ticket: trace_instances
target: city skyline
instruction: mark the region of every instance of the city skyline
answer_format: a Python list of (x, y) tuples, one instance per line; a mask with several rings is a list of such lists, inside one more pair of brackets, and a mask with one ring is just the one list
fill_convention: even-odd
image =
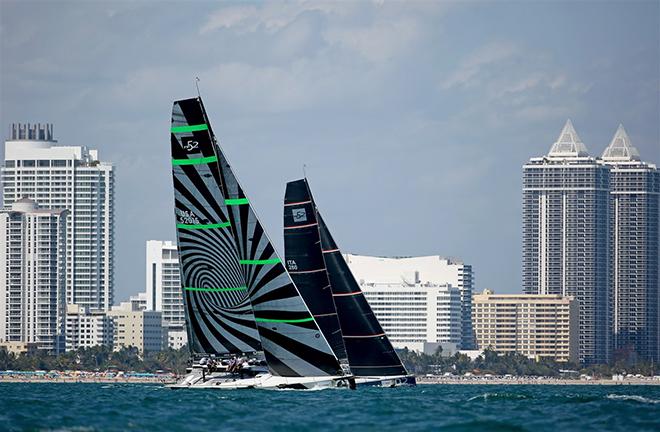
[[(658, 105), (657, 4), (539, 5), (504, 4), (499, 6), (442, 4), (402, 5), (331, 5), (298, 3), (277, 9), (268, 5), (200, 5), (193, 10), (160, 8), (147, 4), (78, 5), (72, 9), (40, 3), (37, 13), (29, 6), (9, 2), (1, 16), (3, 62), (0, 68), (0, 130), (7, 131), (11, 122), (53, 122), (55, 138), (63, 145), (88, 145), (117, 166), (117, 230), (116, 301), (144, 290), (143, 244), (146, 239), (174, 240), (167, 144), (168, 112), (172, 99), (194, 95), (194, 76), (201, 77), (201, 88), (219, 136), (271, 234), (281, 232), (281, 208), (285, 182), (301, 175), (304, 162), (317, 199), (345, 252), (375, 255), (457, 255), (474, 266), (478, 291), (489, 287), (499, 293), (521, 292), (521, 167), (529, 158), (546, 152), (566, 119), (572, 117), (591, 155), (599, 156), (610, 141), (619, 122), (625, 125), (643, 160), (658, 164)], [(401, 224), (402, 202), (413, 203), (419, 216), (414, 225)], [(162, 22), (177, 22), (177, 38), (168, 35), (166, 25), (144, 24), (154, 12)], [(383, 43), (372, 46), (367, 42), (377, 35)], [(281, 252), (282, 236), (272, 235)], [(102, 41), (112, 34), (112, 49)], [(220, 39), (233, 42), (218, 46)]]

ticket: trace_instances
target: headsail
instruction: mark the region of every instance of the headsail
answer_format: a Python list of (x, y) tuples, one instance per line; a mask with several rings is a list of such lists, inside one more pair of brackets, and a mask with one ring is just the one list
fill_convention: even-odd
[[(344, 259), (317, 207), (310, 192), (309, 195), (310, 205), (315, 214), (320, 235), (320, 244), (315, 245), (322, 253), (333, 295), (334, 305), (336, 309), (343, 335), (344, 342), (351, 370), (355, 376), (393, 376), (408, 375), (406, 370), (373, 312), (359, 286)], [(310, 189), (305, 179), (290, 183), (305, 182), (305, 187)]]
[(171, 140), (173, 179), (175, 195), (175, 214), (182, 286), (186, 315), (190, 349), (195, 354), (236, 354), (259, 351), (261, 347), (254, 318), (249, 301), (247, 287), (239, 263), (224, 198), (220, 189), (221, 180), (212, 132), (198, 99), (175, 101), (172, 113)]
[[(224, 154), (216, 143), (215, 149), (220, 170), (220, 184), (224, 202), (227, 207), (228, 227), (235, 241), (240, 265), (247, 288), (262, 346), (271, 374), (286, 377), (309, 376), (333, 376), (342, 374), (339, 362), (319, 328), (282, 263), (243, 190), (239, 184)], [(195, 100), (203, 112), (201, 101)]]
[(318, 223), (311, 193), (306, 180), (301, 180), (287, 183), (284, 202), (284, 231), (285, 255), (287, 268), (293, 280), (335, 354), (339, 359), (347, 361), (347, 355), (342, 336), (342, 332), (333, 300), (332, 292), (320, 246), (320, 236)]
[(368, 303), (364, 295), (344, 259), (320, 213), (317, 213), (319, 221), (319, 228), (321, 235), (321, 245), (333, 293), (334, 300), (342, 329), (345, 329), (343, 336), (352, 373), (357, 376), (380, 376), (407, 375), (406, 370)]

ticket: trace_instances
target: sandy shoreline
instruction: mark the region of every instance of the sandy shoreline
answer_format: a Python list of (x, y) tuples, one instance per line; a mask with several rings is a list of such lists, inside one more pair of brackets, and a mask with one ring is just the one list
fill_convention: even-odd
[(650, 379), (640, 379), (636, 378), (623, 380), (599, 379), (584, 380), (574, 379), (526, 379), (522, 378), (518, 379), (499, 379), (493, 378), (471, 379), (434, 379), (418, 377), (417, 384), (422, 385), (436, 385), (440, 384), (455, 385), (660, 385), (660, 380)]
[(60, 378), (9, 378), (5, 377), (0, 379), (0, 383), (93, 383), (116, 384), (124, 384), (128, 383), (133, 384), (171, 384), (176, 382), (176, 380), (170, 378), (166, 379), (154, 378), (76, 378), (72, 377)]

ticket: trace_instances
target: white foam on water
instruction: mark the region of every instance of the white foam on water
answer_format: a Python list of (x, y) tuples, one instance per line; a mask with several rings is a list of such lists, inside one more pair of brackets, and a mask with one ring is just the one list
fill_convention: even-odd
[(528, 397), (522, 394), (508, 393), (492, 393), (488, 392), (483, 394), (474, 396), (468, 399), (468, 401), (481, 400), (487, 401), (489, 399), (501, 399), (506, 400), (527, 399)]
[(608, 394), (605, 398), (612, 400), (622, 400), (633, 401), (641, 403), (654, 404), (659, 404), (660, 400), (652, 399), (637, 395), (626, 395)]

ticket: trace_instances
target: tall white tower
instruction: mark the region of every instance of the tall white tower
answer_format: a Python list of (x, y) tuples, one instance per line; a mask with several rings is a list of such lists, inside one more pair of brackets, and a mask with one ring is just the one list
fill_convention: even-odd
[(36, 343), (38, 348), (55, 354), (64, 350), (65, 298), (65, 240), (67, 211), (63, 210), (39, 209), (33, 200), (21, 199), (12, 204), (11, 209), (0, 211), (0, 342), (21, 342)]
[(655, 165), (644, 162), (621, 124), (602, 156), (602, 163), (610, 167), (610, 244), (612, 304), (613, 353), (627, 359), (632, 355), (644, 360), (658, 362), (658, 354), (658, 261), (660, 174)]
[(4, 202), (6, 208), (24, 197), (34, 200), (40, 208), (65, 209), (69, 212), (66, 229), (66, 303), (81, 305), (92, 310), (109, 310), (113, 302), (114, 274), (114, 168), (112, 164), (100, 161), (97, 150), (91, 150), (84, 146), (60, 146), (53, 138), (52, 125), (11, 124), (10, 139), (5, 142), (4, 166), (1, 170)]
[(523, 168), (523, 291), (527, 294), (555, 294), (574, 297), (579, 303), (579, 358), (582, 363), (606, 363), (609, 359), (609, 341), (608, 228), (609, 170), (588, 154), (587, 150), (569, 119), (547, 156), (532, 158)]

